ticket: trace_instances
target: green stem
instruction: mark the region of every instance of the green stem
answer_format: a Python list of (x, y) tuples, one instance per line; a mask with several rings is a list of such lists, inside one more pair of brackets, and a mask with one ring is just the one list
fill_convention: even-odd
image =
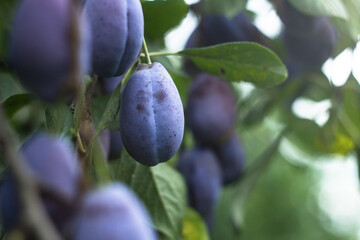
[(77, 131), (76, 136), (78, 144), (79, 144), (79, 148), (81, 152), (86, 153), (86, 151), (82, 143), (82, 142), (79, 131)]
[(143, 37), (143, 48), (148, 65), (149, 64), (150, 64), (152, 63), (150, 57), (147, 46), (145, 39), (145, 37)]
[(155, 56), (168, 56), (175, 55), (179, 55), (178, 53), (168, 52), (152, 52), (148, 54), (152, 57)]

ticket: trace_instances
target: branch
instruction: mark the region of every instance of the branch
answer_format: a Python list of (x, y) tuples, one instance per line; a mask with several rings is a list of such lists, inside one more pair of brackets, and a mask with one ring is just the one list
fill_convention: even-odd
[(3, 150), (5, 158), (8, 164), (9, 169), (16, 183), (19, 198), (23, 210), (22, 214), (26, 225), (31, 228), (40, 240), (61, 240), (61, 237), (51, 222), (45, 210), (38, 193), (38, 187), (35, 181), (24, 164), (15, 147), (16, 144), (10, 131), (4, 114), (0, 105), (0, 145)]

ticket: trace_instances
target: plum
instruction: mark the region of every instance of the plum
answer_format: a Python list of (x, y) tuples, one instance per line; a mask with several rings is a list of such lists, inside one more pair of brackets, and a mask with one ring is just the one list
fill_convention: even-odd
[[(72, 51), (70, 35), (71, 35), (71, 21), (70, 0), (27, 0), (21, 2), (15, 17), (12, 32), (10, 48), (10, 60), (23, 85), (43, 100), (48, 101), (53, 101), (57, 100), (60, 94), (72, 95), (75, 88), (68, 87), (78, 83), (72, 83), (69, 81), (72, 69)], [(89, 30), (85, 18), (80, 20), (80, 46), (78, 49), (78, 55), (80, 59), (80, 73), (85, 73), (90, 63), (90, 49)]]
[[(40, 184), (43, 191), (42, 199), (47, 210), (51, 218), (60, 230), (65, 226), (66, 220), (71, 216), (71, 206), (77, 197), (79, 188), (81, 173), (81, 169), (74, 150), (66, 140), (43, 133), (40, 133), (30, 138), (23, 146), (20, 151), (24, 163)], [(16, 226), (19, 220), (19, 202), (15, 188), (15, 182), (9, 172), (2, 185), (1, 196), (2, 217), (5, 223), (5, 227), (10, 229)]]
[(329, 19), (322, 16), (312, 16), (302, 13), (296, 9), (286, 0), (279, 0), (276, 4), (278, 14), (283, 22), (285, 26), (283, 34), (285, 45), (289, 54), (290, 62), (292, 63), (292, 67), (303, 72), (317, 70), (321, 69), (323, 64), (331, 55), (334, 47), (337, 41), (337, 32)]
[(189, 127), (192, 131), (194, 136), (198, 143), (207, 146), (214, 146), (227, 139), (232, 132), (236, 119), (236, 103), (234, 94), (227, 83), (221, 78), (207, 74), (200, 74), (195, 79), (190, 87), (186, 112), (186, 120)]
[(87, 0), (84, 9), (84, 14), (88, 17), (92, 31), (92, 71), (102, 77), (112, 77), (121, 75), (129, 69), (136, 59), (141, 49), (144, 32), (144, 22), (142, 8), (139, 0)]
[(186, 181), (188, 192), (188, 197), (189, 205), (199, 212), (205, 221), (210, 230), (212, 226), (214, 210), (222, 185), (222, 179), (221, 170), (216, 156), (212, 150), (208, 149), (195, 148), (195, 149), (185, 151), (181, 153), (178, 163), (177, 168), (182, 174)]
[(100, 189), (95, 190), (87, 194), (84, 198), (79, 215), (76, 221), (74, 239), (77, 240), (112, 240), (116, 239), (129, 240), (153, 240), (157, 239), (153, 229), (151, 227), (150, 219), (142, 204), (131, 190), (121, 183), (113, 183)]
[[(186, 44), (185, 48), (207, 47), (208, 46), (230, 42), (240, 41), (244, 41), (257, 42), (263, 45), (268, 45), (268, 41), (264, 35), (257, 29), (245, 13), (241, 12), (230, 19), (223, 15), (206, 15), (202, 16), (196, 29), (192, 33), (189, 38)], [(185, 68), (187, 72), (191, 75), (195, 75), (199, 73), (199, 69), (189, 60), (185, 58)]]
[(106, 129), (101, 132), (100, 137), (105, 152), (105, 156), (110, 160), (114, 160), (118, 158), (120, 158), (123, 146), (121, 135), (120, 131)]
[(244, 167), (244, 161), (245, 159), (242, 147), (239, 140), (237, 135), (234, 132), (231, 137), (216, 147), (216, 153), (218, 157), (218, 161), (220, 166), (221, 166), (223, 179), (223, 184), (227, 184), (231, 183), (235, 181), (240, 177)]
[(122, 151), (123, 145), (121, 137), (121, 135), (120, 131), (111, 131), (110, 134), (110, 147), (109, 160), (111, 160), (115, 159), (120, 158)]
[(124, 147), (133, 158), (144, 165), (153, 166), (161, 162), (169, 160), (177, 151), (182, 141), (184, 129), (184, 111), (179, 93), (171, 77), (164, 67), (159, 63), (151, 64), (140, 64), (128, 82), (123, 93), (120, 110), (120, 131)]
[(102, 89), (104, 93), (105, 94), (109, 94), (113, 93), (116, 88), (121, 82), (123, 79), (123, 75), (116, 77), (104, 78), (100, 78), (99, 81), (101, 84)]

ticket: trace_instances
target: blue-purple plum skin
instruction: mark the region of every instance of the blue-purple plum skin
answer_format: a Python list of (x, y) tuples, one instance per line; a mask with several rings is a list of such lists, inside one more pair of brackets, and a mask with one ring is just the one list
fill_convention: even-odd
[(88, 193), (84, 198), (76, 224), (74, 238), (76, 240), (113, 240), (117, 239), (126, 240), (153, 240), (157, 239), (154, 231), (151, 227), (150, 219), (142, 204), (133, 193), (133, 192), (124, 185), (119, 183), (114, 183), (99, 189)]
[[(23, 85), (43, 100), (51, 102), (57, 100), (59, 96), (69, 83), (69, 79), (71, 74), (71, 48), (70, 33), (71, 29), (70, 14), (70, 0), (27, 0), (21, 2), (15, 16), (12, 31), (10, 50), (10, 61), (19, 78)], [(80, 24), (80, 45), (78, 54), (80, 58), (80, 73), (86, 73), (90, 61), (88, 52), (90, 46), (89, 34), (85, 19), (81, 19)], [(69, 95), (74, 93), (65, 93)]]
[(88, 17), (92, 31), (92, 68), (93, 72), (102, 77), (111, 77), (118, 76), (126, 72), (135, 61), (141, 49), (144, 32), (144, 22), (142, 8), (139, 0), (87, 0), (84, 9), (84, 14)]
[(236, 120), (236, 103), (234, 94), (227, 83), (222, 79), (218, 77), (206, 74), (199, 74), (194, 80), (190, 87), (186, 112), (186, 118), (187, 124), (192, 131), (195, 138), (198, 143), (205, 146), (214, 146), (227, 139), (232, 131)]
[(243, 171), (244, 167), (245, 159), (243, 149), (239, 140), (235, 132), (230, 138), (219, 145), (216, 149), (217, 156), (222, 170), (223, 182), (224, 184), (228, 184), (232, 183), (238, 179), (241, 175)]
[(165, 162), (175, 155), (181, 144), (184, 130), (184, 112), (180, 96), (176, 87), (171, 77), (164, 67), (159, 63), (148, 64), (141, 64), (129, 80), (125, 88), (122, 98), (120, 110), (120, 128), (123, 144), (129, 154), (136, 160), (144, 165), (153, 166), (161, 162)]
[(123, 79), (123, 75), (116, 77), (104, 78), (98, 81), (101, 81), (102, 88), (104, 93), (107, 94), (111, 94), (115, 91), (116, 87), (120, 84)]
[[(69, 216), (71, 215), (69, 206), (77, 198), (81, 174), (81, 169), (74, 150), (70, 144), (66, 140), (48, 135), (44, 133), (40, 133), (30, 138), (23, 146), (20, 151), (24, 163), (39, 182), (42, 188), (45, 188), (45, 192), (55, 193), (62, 198), (61, 203), (49, 196), (43, 197), (43, 201), (48, 213), (55, 224), (60, 230), (64, 227)], [(3, 222), (10, 223), (4, 225), (10, 229), (16, 226), (19, 222), (19, 217), (20, 208), (14, 181), (10, 172), (2, 184), (1, 197), (2, 214)], [(14, 214), (9, 216), (9, 211)]]
[(209, 229), (212, 229), (214, 209), (221, 190), (222, 180), (221, 170), (215, 153), (209, 149), (196, 148), (196, 149), (185, 151), (181, 153), (178, 163), (177, 168), (184, 177), (185, 178), (188, 190), (188, 195), (189, 205), (199, 212), (205, 221)]
[(304, 72), (322, 69), (321, 68), (323, 64), (331, 55), (338, 38), (336, 30), (328, 18), (321, 16), (312, 16), (302, 13), (296, 9), (286, 0), (282, 0), (277, 3), (277, 12), (285, 26), (283, 36), (286, 48), (289, 54), (290, 61), (293, 65), (291, 70), (296, 69), (300, 69)]
[(120, 131), (111, 131), (110, 136), (110, 147), (109, 160), (117, 159), (121, 157), (122, 149), (123, 149), (123, 145)]

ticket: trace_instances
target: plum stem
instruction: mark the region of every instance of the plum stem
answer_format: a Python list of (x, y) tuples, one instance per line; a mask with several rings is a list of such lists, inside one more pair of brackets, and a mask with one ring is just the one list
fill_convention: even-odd
[(0, 145), (8, 164), (9, 169), (15, 180), (20, 201), (23, 210), (22, 213), (26, 224), (32, 229), (39, 239), (44, 240), (61, 240), (61, 237), (47, 215), (38, 192), (38, 185), (36, 181), (30, 173), (26, 166), (23, 162), (20, 155), (17, 152), (15, 141), (10, 129), (2, 108), (0, 107)]
[(143, 48), (145, 55), (147, 63), (150, 64), (152, 63), (150, 57), (150, 55), (148, 51), (147, 45), (145, 39), (145, 37), (143, 37)]
[(86, 151), (83, 145), (80, 135), (79, 130), (76, 134), (77, 141), (79, 145), (79, 149), (82, 153), (86, 153)]

